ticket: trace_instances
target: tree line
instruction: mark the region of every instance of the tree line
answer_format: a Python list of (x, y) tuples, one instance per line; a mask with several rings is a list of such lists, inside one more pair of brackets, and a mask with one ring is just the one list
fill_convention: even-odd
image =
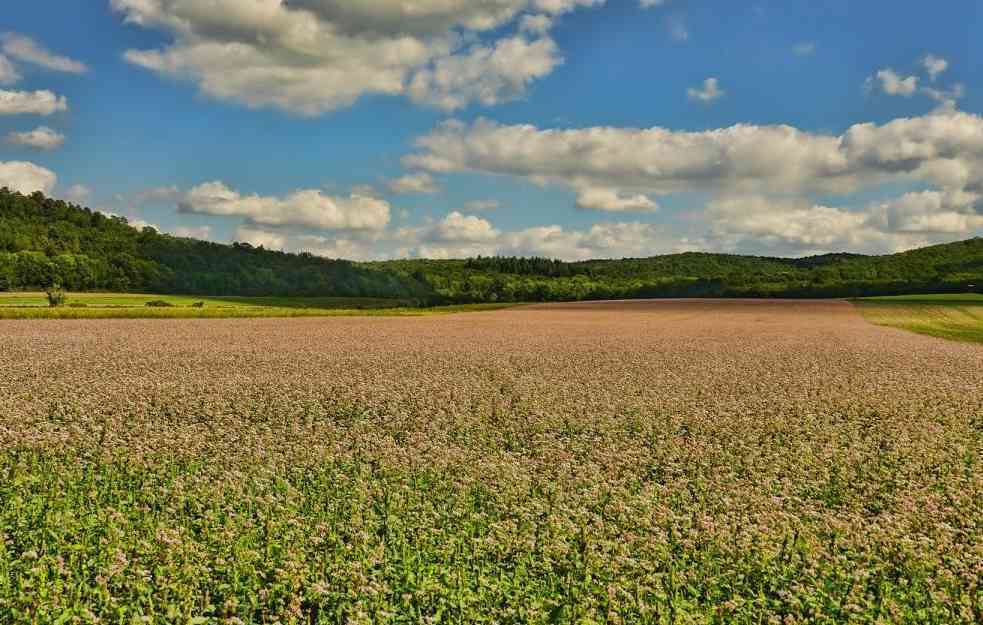
[(362, 263), (264, 249), (244, 243), (222, 244), (168, 235), (151, 228), (134, 229), (123, 219), (39, 194), (25, 195), (0, 188), (0, 290), (40, 289), (57, 285), (72, 291), (97, 290), (205, 295), (247, 295), (367, 297), (413, 300), (421, 304), (647, 298), (652, 297), (844, 297), (909, 293), (983, 290), (983, 239), (978, 238), (885, 256), (835, 254), (793, 259), (702, 253), (688, 253), (630, 259), (569, 262), (546, 258), (480, 257), (462, 260), (433, 260), (417, 259)]

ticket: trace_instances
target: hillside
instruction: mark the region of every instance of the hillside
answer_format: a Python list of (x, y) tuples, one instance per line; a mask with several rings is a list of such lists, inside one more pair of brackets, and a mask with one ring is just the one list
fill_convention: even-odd
[(594, 299), (624, 299), (654, 297), (851, 297), (869, 295), (966, 291), (983, 286), (983, 239), (973, 239), (884, 256), (836, 254), (796, 259), (771, 258), (694, 252), (637, 259), (597, 260), (569, 263), (545, 259), (511, 258), (482, 258), (449, 261), (403, 260), (375, 264), (404, 276), (429, 284), (440, 297), (457, 302), (499, 301), (544, 301)]
[(215, 295), (254, 295), (427, 298), (430, 291), (423, 285), (388, 272), (340, 260), (325, 259), (308, 254), (290, 254), (239, 243), (228, 245), (162, 234), (151, 228), (134, 229), (123, 219), (35, 194), (26, 196), (0, 188), (0, 290), (20, 290), (57, 284), (72, 291), (100, 290)]
[(792, 259), (701, 253), (687, 253), (632, 259), (568, 262), (539, 258), (477, 258), (465, 260), (407, 260), (361, 263), (267, 250), (242, 243), (227, 245), (162, 234), (150, 228), (134, 229), (123, 219), (35, 194), (26, 196), (0, 188), (0, 290), (21, 290), (59, 284), (72, 291), (101, 290), (211, 295), (253, 295), (409, 298), (424, 303), (466, 303), (512, 301), (545, 301), (658, 297), (838, 297), (960, 291), (983, 288), (983, 239), (978, 238), (885, 256), (838, 254)]

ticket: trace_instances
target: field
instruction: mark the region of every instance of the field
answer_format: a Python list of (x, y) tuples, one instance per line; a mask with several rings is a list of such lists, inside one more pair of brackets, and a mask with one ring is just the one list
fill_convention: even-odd
[(948, 339), (983, 343), (983, 294), (970, 293), (964, 294), (925, 295), (878, 297), (855, 300), (865, 318), (873, 323)]
[[(506, 305), (483, 304), (419, 308), (412, 306), (412, 302), (394, 299), (318, 297), (202, 297), (146, 294), (102, 293), (69, 293), (66, 305), (54, 308), (49, 307), (45, 293), (36, 292), (0, 293), (0, 319), (99, 319), (122, 318), (227, 318), (371, 315), (395, 316), (500, 309)], [(147, 306), (147, 302), (166, 302), (169, 307)]]
[(558, 304), (436, 316), (263, 319), (0, 321), (0, 623), (721, 623), (979, 623), (983, 618), (983, 348), (869, 324), (850, 302), (686, 301)]

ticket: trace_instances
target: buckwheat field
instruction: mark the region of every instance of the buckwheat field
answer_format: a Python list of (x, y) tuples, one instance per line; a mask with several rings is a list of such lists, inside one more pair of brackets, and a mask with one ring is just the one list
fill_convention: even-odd
[(0, 623), (282, 623), (983, 623), (983, 348), (871, 325), (847, 302), (665, 301), (555, 305), (441, 316), (264, 319), (0, 321)]

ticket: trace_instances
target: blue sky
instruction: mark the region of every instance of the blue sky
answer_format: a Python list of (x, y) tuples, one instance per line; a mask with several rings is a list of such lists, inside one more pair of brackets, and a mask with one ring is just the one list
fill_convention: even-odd
[(436, 0), (355, 2), (339, 0), (154, 0), (38, 0), (4, 7), (0, 58), (0, 183), (25, 191), (38, 189), (174, 233), (352, 258), (533, 254), (570, 258), (640, 256), (692, 249), (794, 255), (840, 250), (881, 253), (978, 235), (983, 231), (983, 94), (980, 90), (982, 9), (975, 3), (824, 2), (645, 0)]

